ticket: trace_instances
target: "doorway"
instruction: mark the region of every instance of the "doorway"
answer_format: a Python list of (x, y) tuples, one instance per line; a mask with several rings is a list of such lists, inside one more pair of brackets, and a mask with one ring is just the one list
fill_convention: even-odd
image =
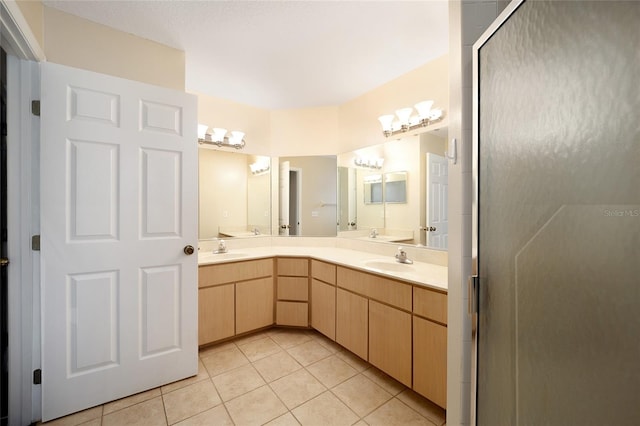
[(302, 235), (302, 228), (300, 215), (301, 209), (302, 189), (302, 170), (298, 168), (290, 168), (289, 173), (289, 223), (290, 227), (289, 231), (289, 235)]

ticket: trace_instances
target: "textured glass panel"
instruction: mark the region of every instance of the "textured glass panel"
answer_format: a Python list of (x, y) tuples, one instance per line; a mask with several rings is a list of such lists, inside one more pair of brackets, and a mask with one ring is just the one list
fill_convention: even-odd
[(479, 273), (481, 277), (478, 374), (478, 425), (535, 425), (640, 424), (640, 180), (640, 2), (529, 1), (524, 3), (480, 50), (479, 151)]

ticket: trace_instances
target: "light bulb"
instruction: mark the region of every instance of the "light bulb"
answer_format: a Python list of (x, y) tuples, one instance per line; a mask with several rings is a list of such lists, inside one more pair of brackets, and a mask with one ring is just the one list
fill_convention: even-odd
[(378, 118), (382, 126), (384, 132), (391, 132), (392, 130), (392, 124), (394, 119), (394, 115), (383, 115)]
[(417, 111), (420, 118), (424, 120), (429, 118), (429, 114), (434, 101), (430, 100), (426, 100), (428, 101), (423, 101), (416, 104), (415, 103), (415, 107)]
[(396, 110), (396, 114), (399, 119), (401, 126), (405, 127), (409, 125), (409, 121), (411, 114), (413, 110), (412, 108), (401, 108), (403, 109)]
[(240, 131), (232, 131), (231, 134), (230, 143), (233, 145), (241, 145), (245, 133)]
[(223, 142), (225, 136), (227, 132), (227, 130), (223, 128), (212, 128), (213, 132), (212, 139), (215, 142)]
[(432, 120), (436, 120), (442, 117), (443, 113), (444, 112), (440, 109), (433, 109), (435, 110), (431, 110), (429, 119)]
[(206, 135), (206, 131), (208, 130), (208, 126), (203, 124), (198, 124), (198, 139), (205, 139)]

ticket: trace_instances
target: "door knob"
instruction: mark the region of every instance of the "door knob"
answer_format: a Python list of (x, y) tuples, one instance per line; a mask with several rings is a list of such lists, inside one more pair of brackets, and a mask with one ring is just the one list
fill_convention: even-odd
[(184, 247), (184, 250), (183, 250), (186, 255), (191, 255), (193, 254), (195, 250), (193, 246), (189, 245), (188, 245)]

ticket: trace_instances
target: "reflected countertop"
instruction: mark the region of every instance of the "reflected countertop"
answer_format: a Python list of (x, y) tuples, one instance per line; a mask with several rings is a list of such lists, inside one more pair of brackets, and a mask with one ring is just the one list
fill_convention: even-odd
[(198, 266), (230, 262), (234, 262), (279, 256), (300, 257), (307, 257), (380, 275), (439, 290), (448, 291), (448, 267), (416, 261), (412, 264), (403, 264), (396, 262), (394, 257), (356, 250), (332, 247), (281, 246), (258, 247), (231, 249), (225, 254), (214, 254), (210, 251), (200, 252), (198, 256)]

